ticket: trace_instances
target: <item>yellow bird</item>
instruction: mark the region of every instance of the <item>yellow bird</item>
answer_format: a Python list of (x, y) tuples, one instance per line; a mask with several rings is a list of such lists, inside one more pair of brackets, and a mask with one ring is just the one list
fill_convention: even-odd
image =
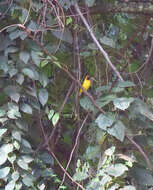
[[(89, 76), (90, 75), (87, 75), (84, 80), (82, 84), (83, 89), (86, 91), (90, 88), (91, 84), (91, 80)], [(81, 88), (80, 91), (80, 96), (83, 90)]]

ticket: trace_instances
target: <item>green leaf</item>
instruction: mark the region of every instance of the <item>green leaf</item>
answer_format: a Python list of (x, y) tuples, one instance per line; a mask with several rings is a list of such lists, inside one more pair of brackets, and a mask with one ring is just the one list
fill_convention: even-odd
[(22, 119), (17, 119), (19, 120), (15, 120), (15, 123), (18, 128), (25, 131), (26, 132), (28, 132), (28, 126), (27, 122)]
[[(1, 65), (0, 63), (0, 69), (4, 71), (6, 73), (7, 72), (9, 68), (8, 63), (8, 58), (5, 56), (0, 56), (0, 61)], [(1, 44), (1, 43), (0, 42), (0, 44)]]
[(85, 110), (89, 111), (93, 111), (94, 112), (95, 110), (94, 106), (91, 101), (86, 95), (85, 97), (80, 99), (80, 103), (81, 107), (83, 107)]
[(9, 111), (7, 113), (8, 117), (12, 119), (17, 119), (17, 117), (21, 117), (21, 115), (19, 111), (19, 108), (16, 104), (12, 103), (8, 103), (8, 107)]
[(12, 40), (14, 40), (18, 38), (19, 36), (20, 38), (20, 29), (19, 31), (18, 29), (14, 31), (9, 34), (9, 38)]
[(34, 159), (32, 157), (28, 155), (25, 155), (20, 157), (22, 158), (20, 159), (24, 160), (25, 163), (29, 163), (33, 161)]
[(48, 91), (45, 89), (40, 89), (39, 91), (38, 98), (39, 96), (39, 100), (43, 107), (47, 102), (48, 100)]
[(35, 65), (38, 65), (36, 66), (40, 67), (40, 52), (38, 52), (32, 51), (31, 53), (32, 59)]
[(5, 116), (6, 112), (5, 110), (1, 109), (0, 110), (0, 117), (1, 117)]
[(17, 150), (21, 149), (20, 148), (20, 145), (18, 141), (15, 140), (13, 143), (14, 148)]
[(110, 156), (112, 156), (115, 152), (115, 146), (112, 146), (112, 147), (108, 149), (105, 151), (105, 155)]
[(50, 110), (48, 116), (49, 121), (53, 116), (54, 114), (54, 110)]
[(16, 140), (20, 142), (21, 142), (21, 133), (18, 131), (13, 130), (12, 133), (12, 137)]
[(107, 132), (111, 135), (117, 138), (118, 140), (123, 141), (124, 140), (125, 132), (125, 128), (124, 124), (120, 121), (118, 120), (111, 128), (107, 128)]
[(40, 73), (39, 77), (39, 81), (44, 88), (46, 87), (49, 82), (49, 80), (47, 76), (43, 73)]
[(59, 113), (55, 113), (53, 117), (52, 118), (52, 123), (54, 127), (57, 123), (59, 119)]
[(87, 160), (91, 160), (97, 157), (99, 153), (99, 147), (97, 146), (88, 146), (88, 148), (87, 148), (84, 156)]
[(136, 188), (135, 187), (131, 185), (126, 185), (128, 186), (125, 186), (121, 189), (124, 190), (136, 190)]
[(0, 148), (0, 165), (4, 164), (6, 162), (8, 155), (4, 150)]
[(28, 187), (33, 186), (34, 178), (32, 175), (28, 174), (26, 175), (24, 175), (22, 181), (24, 184), (25, 185)]
[(20, 107), (21, 110), (25, 113), (32, 114), (32, 107), (30, 105), (23, 103), (22, 103)]
[(6, 153), (7, 154), (11, 153), (12, 151), (13, 153), (13, 145), (9, 143), (10, 144), (3, 144), (0, 149)]
[(134, 98), (127, 98), (121, 97), (123, 98), (117, 98), (113, 100), (113, 103), (116, 108), (123, 110), (127, 109), (134, 100)]
[(65, 29), (64, 31), (62, 30), (55, 30), (57, 31), (52, 30), (52, 34), (57, 37), (57, 38), (61, 40), (69, 43), (72, 44), (73, 40), (72, 34), (69, 29)]
[(25, 146), (27, 148), (32, 149), (32, 148), (29, 142), (26, 140), (22, 138), (22, 142), (23, 146)]
[(8, 130), (4, 128), (0, 128), (0, 140), (3, 136), (7, 131)]
[(5, 190), (14, 190), (15, 185), (15, 181), (13, 180), (12, 180), (5, 186)]
[(8, 167), (3, 167), (5, 168), (1, 168), (0, 171), (0, 179), (2, 179), (6, 177), (9, 173), (10, 172), (10, 168)]
[(52, 169), (48, 168), (44, 170), (42, 174), (42, 177), (52, 177), (53, 175), (54, 174)]
[(21, 60), (26, 64), (27, 64), (30, 58), (30, 54), (28, 52), (24, 51), (23, 51), (21, 52), (20, 52), (19, 56), (20, 60)]
[(49, 153), (45, 152), (44, 153), (39, 155), (39, 157), (45, 164), (49, 164), (53, 165), (54, 163), (54, 159), (53, 158)]
[(24, 68), (22, 71), (25, 75), (34, 80), (36, 80), (36, 78), (35, 74), (32, 69), (28, 68)]
[(105, 37), (100, 38), (100, 42), (103, 44), (111, 47), (114, 48), (116, 47), (115, 41), (113, 39), (106, 37), (108, 36), (103, 36)]
[(119, 81), (117, 84), (117, 86), (123, 88), (130, 87), (134, 87), (135, 85), (133, 82), (129, 81)]
[(18, 171), (16, 171), (12, 173), (11, 178), (14, 180), (12, 181), (17, 181), (18, 180), (20, 176)]
[(18, 70), (14, 68), (11, 69), (10, 68), (8, 72), (10, 76), (10, 78), (11, 78), (17, 74)]
[(46, 66), (49, 62), (50, 61), (46, 59), (40, 62), (40, 67), (42, 68)]
[(19, 73), (17, 75), (16, 82), (21, 85), (23, 84), (24, 80), (24, 75)]
[(107, 130), (107, 127), (113, 126), (112, 125), (115, 121), (115, 116), (113, 114), (107, 113), (106, 115), (102, 114), (99, 115), (95, 121), (98, 125), (98, 127), (104, 130)]
[(21, 158), (20, 157), (17, 161), (18, 166), (23, 169), (26, 170), (30, 169), (29, 168), (27, 163)]
[(11, 164), (13, 164), (16, 159), (16, 155), (15, 154), (11, 154), (11, 157), (9, 154), (8, 159)]
[(109, 166), (111, 167), (106, 168), (105, 172), (110, 175), (114, 177), (118, 177), (122, 175), (127, 171), (128, 171), (128, 169), (124, 164), (118, 163), (120, 164), (116, 164)]
[(72, 19), (73, 18), (70, 17), (66, 18), (66, 25), (70, 25), (68, 24), (72, 23)]
[(16, 86), (7, 86), (4, 90), (5, 92), (13, 101), (18, 102), (20, 97), (20, 93), (19, 95), (18, 90)]
[(85, 4), (89, 7), (92, 7), (94, 5), (95, 1), (96, 0), (85, 0)]

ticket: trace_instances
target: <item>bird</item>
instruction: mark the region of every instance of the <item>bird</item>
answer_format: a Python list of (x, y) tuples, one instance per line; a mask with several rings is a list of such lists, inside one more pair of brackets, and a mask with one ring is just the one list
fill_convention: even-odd
[[(89, 75), (86, 75), (86, 76), (82, 84), (82, 88), (86, 91), (90, 88), (91, 84), (91, 79)], [(80, 95), (81, 95), (83, 91), (80, 87)]]

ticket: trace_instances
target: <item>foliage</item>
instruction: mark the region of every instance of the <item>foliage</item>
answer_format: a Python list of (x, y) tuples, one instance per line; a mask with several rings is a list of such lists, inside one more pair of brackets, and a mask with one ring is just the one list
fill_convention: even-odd
[[(1, 0), (0, 5), (0, 88), (1, 92), (0, 97), (0, 189), (10, 190), (29, 189), (33, 190), (38, 189), (42, 190), (47, 189), (85, 189), (90, 190), (94, 189), (113, 190), (117, 189), (124, 190), (150, 190), (153, 186), (153, 162), (152, 151), (153, 141), (152, 80), (152, 53), (153, 49), (152, 36), (152, 14), (142, 15), (143, 11), (149, 10), (153, 7), (148, 3), (128, 1), (128, 3), (116, 0), (107, 1), (91, 0), (78, 1), (74, 0), (45, 1), (27, 0)], [(88, 74), (93, 78), (91, 89), (79, 96), (80, 81)], [(83, 24), (81, 14), (77, 13), (76, 3), (78, 3), (86, 21), (90, 25), (90, 29)], [(104, 50), (103, 54), (92, 38), (91, 31)], [(108, 57), (115, 68), (112, 71)], [(137, 7), (141, 4), (141, 12)]]

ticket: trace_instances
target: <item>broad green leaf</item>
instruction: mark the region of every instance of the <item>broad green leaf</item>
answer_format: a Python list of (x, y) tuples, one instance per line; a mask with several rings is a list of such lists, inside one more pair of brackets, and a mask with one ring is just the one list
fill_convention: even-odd
[(42, 68), (46, 66), (49, 62), (50, 61), (46, 59), (40, 62), (40, 67)]
[(112, 146), (112, 147), (108, 149), (105, 151), (105, 155), (110, 156), (112, 156), (114, 154), (115, 150), (115, 146)]
[(100, 42), (103, 44), (111, 47), (114, 48), (116, 47), (115, 41), (113, 39), (106, 37), (108, 36), (103, 36), (105, 37), (100, 38)]
[(12, 119), (17, 119), (17, 117), (21, 117), (21, 115), (19, 111), (19, 108), (16, 104), (12, 103), (8, 103), (8, 107), (9, 111), (7, 113), (8, 117)]
[(40, 89), (39, 91), (38, 98), (39, 96), (39, 100), (43, 107), (47, 102), (48, 100), (48, 91), (45, 89)]
[(121, 97), (123, 98), (117, 98), (113, 100), (113, 103), (116, 108), (123, 110), (127, 109), (134, 100), (134, 98), (127, 98)]
[(87, 150), (86, 148), (85, 156), (84, 154), (85, 159), (90, 160), (91, 160), (97, 157), (99, 153), (99, 147), (97, 146), (88, 146)]
[(112, 114), (109, 113), (105, 115), (104, 114), (100, 114), (95, 121), (98, 125), (98, 127), (104, 130), (107, 130), (107, 127), (113, 126), (112, 125), (115, 121), (115, 116)]
[(5, 190), (14, 190), (15, 186), (15, 182), (16, 181), (12, 180), (5, 186)]
[(66, 25), (70, 25), (68, 24), (72, 23), (72, 19), (73, 18), (70, 17), (66, 18)]
[(8, 159), (11, 164), (13, 164), (16, 159), (16, 155), (14, 154), (12, 154), (8, 156)]
[(8, 35), (4, 35), (3, 33), (0, 33), (0, 43), (1, 41), (0, 46), (0, 51), (2, 51), (6, 49), (6, 48), (12, 44), (12, 42), (9, 37)]
[(34, 80), (36, 80), (35, 74), (32, 69), (28, 68), (24, 68), (22, 71), (25, 75)]
[(131, 185), (126, 185), (128, 186), (125, 186), (121, 189), (124, 190), (136, 190), (136, 188), (135, 187)]
[(11, 78), (17, 74), (18, 70), (14, 68), (11, 69), (10, 68), (8, 72), (10, 76), (10, 78)]
[(34, 179), (32, 175), (28, 174), (26, 175), (24, 175), (22, 181), (24, 184), (25, 185), (28, 187), (33, 186)]
[(107, 128), (107, 132), (111, 135), (117, 138), (118, 140), (123, 141), (124, 140), (125, 132), (125, 128), (124, 124), (120, 121), (118, 120), (111, 128)]
[(5, 110), (1, 109), (0, 110), (0, 117), (1, 117), (5, 116), (6, 112)]
[(54, 163), (54, 159), (53, 158), (49, 153), (45, 152), (39, 155), (39, 159), (41, 159), (45, 164), (49, 164), (53, 165)]
[(12, 46), (8, 47), (6, 50), (5, 48), (5, 52), (4, 55), (7, 56), (8, 56), (9, 53), (15, 53), (19, 51), (19, 49), (18, 48), (14, 46)]
[(143, 186), (141, 185), (148, 186), (153, 186), (153, 177), (151, 171), (147, 169), (139, 167), (135, 167), (131, 168), (130, 172), (130, 176), (136, 181), (138, 185)]
[(43, 171), (42, 176), (43, 177), (52, 177), (53, 175), (54, 174), (52, 169), (51, 168), (47, 168)]
[(22, 119), (17, 119), (19, 120), (15, 120), (15, 123), (18, 128), (26, 132), (28, 132), (28, 123)]
[(134, 87), (135, 85), (133, 82), (129, 81), (119, 81), (117, 84), (117, 86), (123, 88), (130, 87)]
[(14, 148), (17, 150), (21, 149), (20, 148), (20, 145), (18, 141), (15, 140), (13, 143)]
[(115, 177), (119, 177), (125, 173), (127, 170), (128, 172), (128, 168), (123, 164), (119, 163), (118, 164), (114, 164), (107, 168), (106, 168), (105, 172), (110, 175)]
[(61, 40), (69, 43), (72, 44), (73, 40), (72, 34), (69, 29), (65, 29), (64, 31), (62, 30), (55, 30), (57, 31), (52, 30), (52, 34), (57, 37), (57, 38)]
[(22, 190), (22, 188), (23, 184), (21, 182), (17, 182), (15, 186), (16, 189), (14, 190)]
[(12, 133), (12, 137), (16, 140), (20, 142), (21, 140), (21, 133), (18, 131), (13, 130)]
[(39, 77), (39, 81), (44, 88), (46, 87), (49, 82), (49, 80), (47, 76), (43, 73), (40, 73)]
[(35, 88), (29, 87), (28, 90), (25, 91), (30, 95), (34, 97), (37, 97), (37, 93)]
[(10, 144), (3, 144), (0, 149), (6, 153), (7, 154), (11, 153), (12, 151), (13, 153), (13, 145), (9, 143)]
[(18, 180), (20, 176), (18, 171), (16, 171), (12, 173), (11, 178), (15, 181), (17, 181)]
[(8, 130), (4, 128), (0, 128), (0, 140), (3, 136), (7, 131)]
[(24, 8), (22, 8), (22, 15), (19, 16), (19, 19), (21, 23), (23, 23), (28, 15), (28, 10)]
[(33, 161), (34, 159), (28, 155), (24, 155), (20, 157), (22, 158), (20, 159), (24, 160), (25, 163), (29, 163)]
[(10, 168), (8, 167), (3, 167), (5, 168), (1, 168), (0, 171), (0, 179), (2, 179), (6, 177), (9, 173), (10, 172)]
[(32, 51), (31, 53), (32, 59), (35, 65), (37, 65), (39, 68), (40, 64), (40, 52), (38, 52)]
[(20, 95), (16, 86), (7, 86), (4, 90), (5, 92), (13, 101), (18, 102), (20, 97)]
[[(8, 59), (7, 56), (0, 56), (0, 61), (1, 65), (0, 63), (0, 69), (4, 71), (6, 73), (9, 69), (8, 63)], [(1, 44), (1, 43), (0, 42), (0, 44)]]
[(57, 123), (59, 119), (59, 113), (55, 113), (53, 117), (52, 118), (52, 123), (54, 127)]
[(14, 31), (9, 34), (9, 38), (12, 40), (14, 40), (18, 38), (19, 36), (20, 38), (20, 33), (21, 31), (17, 29), (17, 30)]
[(112, 184), (107, 190), (118, 190), (120, 186), (118, 183), (114, 183), (116, 184)]
[(17, 74), (16, 82), (21, 85), (23, 84), (24, 80), (24, 75), (20, 73)]
[(85, 97), (80, 99), (80, 103), (81, 107), (83, 107), (85, 110), (89, 111), (93, 111), (94, 112), (95, 110), (94, 106), (91, 101), (86, 95)]
[(32, 149), (32, 148), (29, 142), (26, 140), (22, 138), (22, 142), (23, 146), (28, 147), (26, 148)]
[(21, 52), (20, 52), (19, 56), (20, 60), (21, 60), (26, 64), (27, 64), (30, 58), (30, 54), (28, 52), (24, 51), (23, 51)]
[(0, 123), (4, 124), (8, 119), (9, 118), (0, 118)]
[(89, 7), (92, 7), (94, 5), (95, 1), (96, 0), (85, 0), (85, 4)]
[(25, 113), (32, 114), (32, 107), (30, 105), (23, 103), (22, 103), (20, 107), (21, 110)]
[(108, 175), (104, 173), (102, 175), (101, 184), (104, 186), (111, 181), (112, 181), (112, 177), (111, 177)]
[(23, 159), (19, 158), (17, 161), (18, 166), (23, 169), (26, 170), (30, 169), (29, 168), (28, 165)]
[(50, 110), (48, 116), (49, 121), (53, 116), (54, 114), (54, 110)]
[(0, 148), (0, 166), (6, 162), (8, 155), (5, 151), (2, 151), (4, 150)]

